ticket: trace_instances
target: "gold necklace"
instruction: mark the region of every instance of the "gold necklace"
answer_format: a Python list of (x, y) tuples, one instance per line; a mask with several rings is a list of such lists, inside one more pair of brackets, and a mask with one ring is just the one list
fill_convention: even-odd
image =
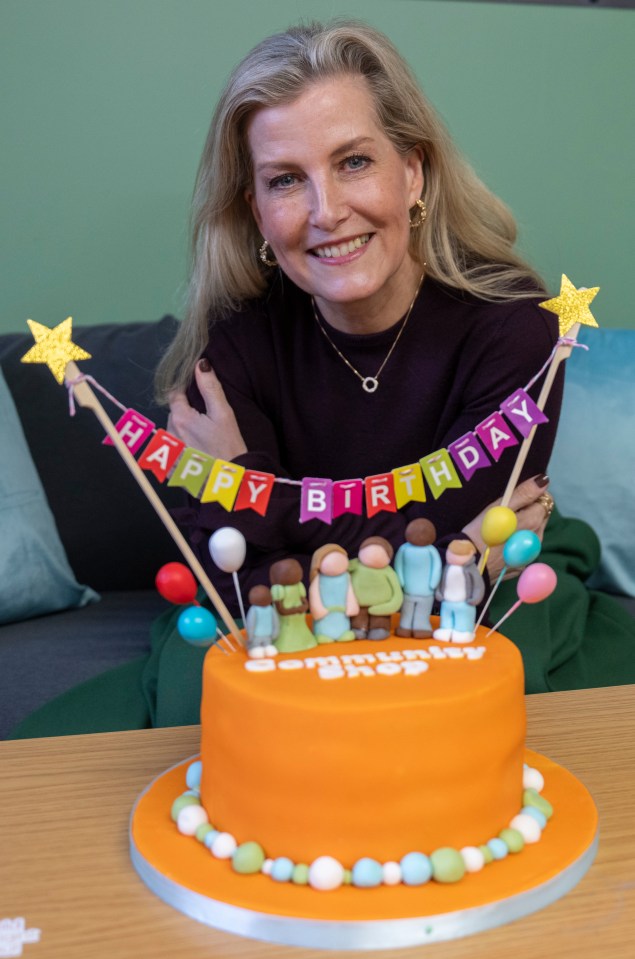
[(336, 353), (346, 365), (362, 383), (362, 388), (368, 393), (374, 393), (379, 387), (379, 377), (396, 347), (405, 328), (420, 290), (424, 275), (422, 274), (413, 298), (408, 309), (403, 321), (400, 326), (395, 338), (379, 368), (374, 376), (363, 376), (342, 353), (330, 337), (319, 318), (314, 298), (311, 297), (314, 318), (323, 335)]

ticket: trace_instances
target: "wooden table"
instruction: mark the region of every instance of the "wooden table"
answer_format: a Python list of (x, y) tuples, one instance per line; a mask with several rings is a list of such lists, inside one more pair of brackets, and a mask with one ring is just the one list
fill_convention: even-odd
[[(137, 796), (158, 773), (198, 751), (199, 727), (176, 728), (0, 743), (0, 920), (24, 917), (27, 928), (40, 928), (40, 941), (24, 944), (25, 959), (91, 959), (235, 957), (268, 959), (282, 955), (293, 959), (333, 955), (322, 951), (264, 944), (218, 932), (188, 919), (153, 896), (138, 878), (128, 859), (128, 818)], [(597, 860), (580, 884), (568, 895), (542, 911), (511, 924), (470, 938), (427, 946), (424, 955), (440, 959), (483, 956), (492, 959), (615, 957), (633, 958), (635, 950), (635, 686), (528, 696), (528, 745), (572, 771), (593, 794), (600, 813), (600, 846)], [(381, 959), (419, 954), (419, 949), (389, 950), (373, 953), (347, 952), (350, 957), (376, 955)]]

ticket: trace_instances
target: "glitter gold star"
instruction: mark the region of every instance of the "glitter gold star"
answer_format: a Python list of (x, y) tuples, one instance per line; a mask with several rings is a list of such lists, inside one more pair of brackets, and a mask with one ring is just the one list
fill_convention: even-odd
[(563, 273), (561, 283), (561, 287), (559, 296), (540, 303), (540, 306), (558, 315), (560, 336), (566, 336), (570, 329), (577, 323), (594, 327), (599, 327), (588, 306), (601, 288), (577, 289)]
[(66, 367), (70, 360), (82, 360), (90, 358), (90, 354), (71, 341), (72, 328), (72, 317), (69, 317), (55, 327), (51, 329), (30, 319), (27, 322), (35, 340), (35, 344), (30, 349), (20, 360), (25, 363), (46, 363), (59, 384), (63, 384)]

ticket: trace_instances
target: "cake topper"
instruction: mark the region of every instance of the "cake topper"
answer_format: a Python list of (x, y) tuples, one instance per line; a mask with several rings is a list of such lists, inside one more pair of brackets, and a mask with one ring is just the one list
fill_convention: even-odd
[(517, 522), (516, 514), (507, 506), (498, 505), (488, 509), (484, 516), (481, 527), (481, 536), (486, 545), (478, 568), (481, 575), (485, 568), (491, 547), (501, 545), (512, 535), (516, 528)]
[(540, 555), (542, 545), (540, 539), (533, 531), (522, 529), (513, 533), (505, 543), (503, 549), (503, 555), (504, 565), (482, 609), (476, 624), (476, 629), (480, 625), (505, 574), (509, 568), (521, 568), (533, 562)]
[(232, 616), (165, 506), (156, 493), (89, 384), (88, 377), (82, 375), (74, 359), (85, 359), (91, 356), (72, 342), (72, 317), (69, 317), (55, 328), (49, 329), (31, 320), (27, 321), (37, 343), (21, 358), (24, 363), (46, 363), (59, 384), (64, 381), (81, 406), (92, 410), (95, 414), (126, 465), (171, 536), (212, 603), (218, 611), (237, 643), (242, 646), (242, 636)]
[(352, 560), (349, 566), (354, 593), (360, 608), (358, 613), (352, 617), (351, 623), (356, 639), (382, 640), (388, 638), (391, 628), (391, 615), (399, 611), (403, 600), (403, 591), (396, 573), (390, 564), (393, 554), (393, 547), (384, 537), (367, 537), (360, 545), (357, 558)]
[(265, 585), (256, 585), (249, 590), (248, 597), (250, 606), (245, 619), (245, 626), (247, 637), (247, 650), (250, 658), (262, 658), (275, 656), (278, 651), (274, 641), (278, 638), (280, 627), (280, 620), (272, 601), (271, 590)]
[(280, 629), (275, 644), (279, 652), (295, 652), (317, 646), (317, 641), (307, 625), (306, 618), (308, 603), (306, 596), (306, 589), (302, 580), (303, 571), (299, 562), (292, 558), (276, 561), (270, 568), (271, 594), (275, 604), (275, 608), (280, 617)]
[(441, 558), (434, 544), (436, 537), (436, 529), (428, 519), (419, 518), (411, 521), (406, 527), (405, 533), (406, 542), (398, 548), (394, 563), (395, 571), (404, 592), (399, 625), (396, 630), (396, 635), (402, 637), (427, 638), (432, 636), (432, 628), (430, 616), (442, 570)]
[(485, 588), (483, 579), (477, 567), (475, 559), (476, 548), (470, 540), (452, 540), (446, 551), (446, 563), (435, 596), (441, 603), (439, 628), (434, 631), (434, 639), (460, 644), (465, 644), (473, 641), (475, 633), (475, 619), (476, 607), (482, 600)]
[(517, 581), (517, 590), (518, 600), (487, 634), (488, 638), (522, 603), (534, 604), (542, 601), (552, 594), (557, 584), (557, 575), (551, 567), (543, 563), (532, 563), (522, 572)]
[(340, 642), (355, 640), (355, 635), (351, 627), (350, 617), (359, 613), (359, 604), (354, 593), (350, 575), (348, 571), (349, 561), (348, 554), (341, 546), (334, 544), (326, 544), (315, 551), (312, 557), (309, 576), (309, 606), (313, 621), (313, 631), (318, 643)]
[(209, 539), (209, 550), (212, 559), (221, 570), (232, 575), (235, 590), (243, 622), (245, 621), (245, 611), (237, 573), (244, 563), (246, 552), (246, 543), (244, 535), (234, 527), (222, 527), (214, 532)]

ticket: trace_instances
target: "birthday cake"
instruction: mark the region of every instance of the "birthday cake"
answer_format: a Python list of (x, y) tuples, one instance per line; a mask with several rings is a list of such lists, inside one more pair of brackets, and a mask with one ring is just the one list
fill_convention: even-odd
[(523, 667), (518, 649), (502, 635), (478, 628), (474, 643), (463, 646), (392, 636), (381, 642), (332, 643), (286, 655), (251, 659), (243, 649), (229, 655), (213, 647), (204, 660), (200, 754), (164, 775), (139, 799), (132, 825), (133, 862), (148, 885), (164, 899), (199, 920), (230, 931), (279, 942), (347, 948), (406, 945), (463, 935), (514, 918), (545, 904), (545, 889), (560, 896), (578, 881), (594, 857), (596, 811), (585, 789), (565, 770), (526, 749)]

